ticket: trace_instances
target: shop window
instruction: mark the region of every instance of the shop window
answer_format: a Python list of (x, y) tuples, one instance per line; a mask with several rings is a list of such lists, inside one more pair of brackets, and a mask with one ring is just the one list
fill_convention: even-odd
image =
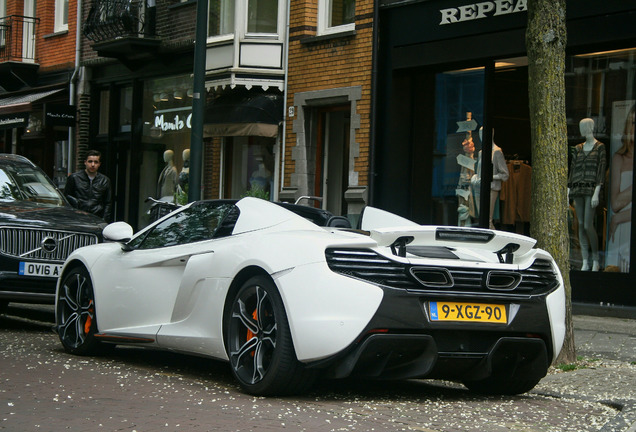
[(252, 196), (272, 200), (274, 163), (273, 146), (275, 142), (274, 138), (252, 136), (250, 137), (231, 137), (225, 139), (224, 148), (223, 186), (224, 197), (236, 199), (246, 196)]
[(571, 269), (585, 271), (629, 272), (632, 213), (632, 202), (635, 94), (636, 78), (636, 49), (629, 49), (572, 56), (567, 58), (566, 83), (566, 115), (568, 123), (569, 159), (570, 163), (568, 188), (570, 207)]
[(69, 4), (69, 0), (55, 0), (54, 32), (60, 32), (68, 30), (68, 18)]
[(122, 88), (120, 93), (119, 114), (119, 132), (131, 132), (132, 116), (132, 107), (133, 91), (132, 86)]
[(481, 148), (479, 129), (483, 121), (484, 77), (484, 69), (477, 70), (451, 71), (437, 74), (435, 80), (435, 127), (432, 193), (434, 206), (433, 213), (433, 223), (442, 225), (477, 226), (479, 219), (479, 181), (478, 160)]
[(319, 30), (320, 34), (327, 34), (355, 30), (355, 0), (319, 0)]
[(278, 31), (278, 0), (248, 0), (248, 14), (247, 31), (250, 33), (263, 33), (276, 34)]
[(192, 102), (192, 81), (188, 74), (171, 77), (149, 80), (144, 83), (142, 116), (143, 120), (142, 150), (139, 181), (134, 187), (138, 188), (139, 204), (139, 213), (138, 226), (142, 227), (148, 224), (150, 220), (149, 210), (151, 203), (145, 201), (149, 197), (166, 202), (183, 204), (187, 202), (187, 196), (189, 188), (189, 179)]
[(99, 94), (99, 104), (98, 117), (99, 115), (98, 124), (98, 134), (103, 135), (108, 134), (109, 130), (109, 114), (110, 96), (110, 92), (107, 90), (101, 90)]
[(208, 37), (213, 37), (225, 35), (229, 35), (234, 33), (235, 7), (235, 0), (209, 0), (208, 27)]

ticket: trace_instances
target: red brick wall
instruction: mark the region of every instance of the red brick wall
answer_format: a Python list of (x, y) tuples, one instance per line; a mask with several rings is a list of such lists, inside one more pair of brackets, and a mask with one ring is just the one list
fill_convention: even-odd
[(55, 0), (43, 0), (37, 2), (36, 16), (40, 19), (37, 30), (36, 45), (37, 61), (40, 65), (40, 72), (44, 72), (67, 69), (73, 69), (75, 61), (75, 55), (77, 4), (77, 0), (69, 0), (68, 27), (68, 31), (57, 34), (54, 33)]

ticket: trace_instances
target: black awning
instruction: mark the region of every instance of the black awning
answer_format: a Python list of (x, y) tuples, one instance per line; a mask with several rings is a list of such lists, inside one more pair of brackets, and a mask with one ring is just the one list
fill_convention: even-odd
[(206, 110), (204, 129), (204, 136), (257, 136), (276, 137), (278, 133), (278, 125), (283, 119), (283, 96), (279, 94), (260, 93), (239, 91), (232, 91), (226, 94), (218, 96)]

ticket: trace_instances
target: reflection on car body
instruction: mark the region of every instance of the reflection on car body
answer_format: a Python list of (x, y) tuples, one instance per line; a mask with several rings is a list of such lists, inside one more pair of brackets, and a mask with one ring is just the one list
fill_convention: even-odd
[(228, 361), (236, 379), (245, 391), (257, 395), (298, 393), (306, 390), (317, 377), (340, 378), (350, 376), (390, 379), (427, 377), (459, 380), (476, 392), (508, 394), (522, 393), (536, 386), (560, 351), (565, 332), (565, 300), (562, 277), (550, 254), (536, 247), (533, 239), (511, 233), (472, 228), (424, 226), (370, 206), (361, 215), (359, 229), (332, 227), (344, 220), (318, 209), (245, 198), (238, 201), (200, 201), (183, 206), (133, 236), (131, 227), (121, 222), (105, 227), (104, 238), (112, 241), (77, 250), (68, 257), (58, 283), (56, 303), (56, 329), (66, 351), (77, 354), (90, 354), (104, 344), (127, 344), (201, 355)]

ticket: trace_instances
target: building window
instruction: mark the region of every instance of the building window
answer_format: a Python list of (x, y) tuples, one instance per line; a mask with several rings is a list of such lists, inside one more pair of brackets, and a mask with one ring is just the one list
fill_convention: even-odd
[(109, 130), (109, 112), (110, 98), (110, 94), (109, 90), (101, 90), (99, 98), (98, 125), (98, 135), (104, 135), (108, 134)]
[(208, 37), (212, 37), (233, 34), (234, 30), (235, 0), (209, 0)]
[(355, 0), (319, 0), (319, 30), (321, 34), (336, 33), (355, 29)]
[(55, 14), (54, 31), (57, 32), (68, 31), (68, 20), (69, 0), (55, 0)]
[(276, 34), (278, 31), (278, 0), (248, 0), (248, 18), (247, 29), (249, 33), (263, 33)]
[(6, 36), (5, 34), (7, 30), (6, 24), (5, 19), (6, 21), (6, 0), (0, 0), (0, 47), (1, 47), (5, 46), (6, 42)]

